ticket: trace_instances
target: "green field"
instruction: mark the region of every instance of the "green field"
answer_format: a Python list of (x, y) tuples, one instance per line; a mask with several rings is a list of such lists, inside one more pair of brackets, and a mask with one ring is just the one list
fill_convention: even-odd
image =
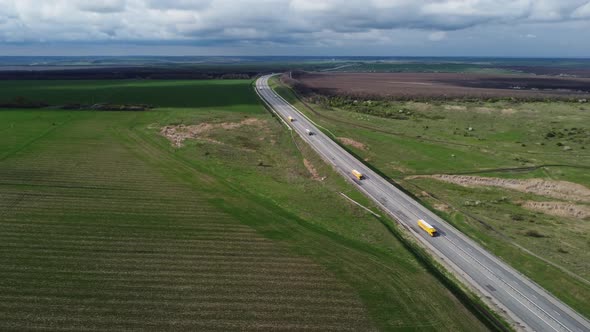
[(257, 97), (244, 87), (243, 81), (235, 80), (169, 81), (121, 80), (81, 81), (77, 80), (69, 81), (24, 81), (0, 81), (0, 104), (11, 102), (18, 98), (31, 102), (43, 102), (52, 106), (59, 106), (69, 104), (83, 104), (90, 105), (98, 103), (131, 104), (147, 104), (155, 107), (194, 108), (230, 106), (242, 112), (256, 112), (257, 108), (252, 107), (258, 105)]
[[(123, 82), (83, 81), (1, 82), (0, 101), (20, 96), (53, 104), (107, 102), (152, 104), (158, 108), (145, 112), (115, 112), (43, 110), (0, 110), (0, 317), (0, 330), (121, 330), (125, 329), (228, 330), (486, 330), (485, 326), (426, 269), (386, 227), (390, 221), (376, 219), (340, 196), (340, 191), (374, 209), (361, 195), (352, 189), (298, 139), (294, 139), (258, 102), (248, 81), (139, 81)], [(211, 130), (177, 148), (159, 132), (164, 125), (198, 125)], [(314, 180), (302, 162), (305, 157), (324, 180)], [(246, 120), (253, 125), (231, 126)]]
[(434, 174), (458, 174), (509, 179), (541, 179), (549, 181), (568, 181), (590, 187), (590, 106), (586, 104), (563, 102), (522, 103), (509, 101), (488, 102), (418, 102), (368, 101), (334, 98), (326, 100), (321, 104), (311, 104), (313, 111), (306, 107), (286, 88), (275, 81), (276, 89), (337, 137), (345, 137), (362, 144), (347, 147), (381, 172), (397, 182), (454, 225), (585, 315), (590, 317), (590, 258), (588, 233), (590, 229), (589, 220), (565, 216), (553, 216), (543, 212), (526, 209), (520, 202), (547, 202), (570, 203), (590, 209), (589, 201), (560, 199), (496, 187), (478, 187), (470, 188), (425, 177)]

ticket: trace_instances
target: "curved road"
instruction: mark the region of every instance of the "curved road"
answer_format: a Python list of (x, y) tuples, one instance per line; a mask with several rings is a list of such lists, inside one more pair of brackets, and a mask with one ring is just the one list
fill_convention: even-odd
[[(433, 252), (440, 261), (505, 312), (523, 329), (537, 331), (590, 331), (590, 322), (526, 277), (504, 263), (460, 232), (368, 168), (324, 134), (305, 116), (276, 93), (269, 86), (268, 81), (272, 74), (257, 79), (256, 91), (268, 106), (276, 113), (312, 147), (325, 161), (333, 165), (336, 170), (352, 182), (365, 194), (379, 205), (396, 220), (405, 227)], [(440, 236), (432, 238), (418, 228), (417, 219), (424, 219), (439, 231)], [(360, 181), (356, 180), (351, 173), (354, 168), (366, 177)], [(295, 118), (293, 122), (288, 121), (289, 116)], [(311, 131), (314, 135), (308, 135), (307, 130)]]

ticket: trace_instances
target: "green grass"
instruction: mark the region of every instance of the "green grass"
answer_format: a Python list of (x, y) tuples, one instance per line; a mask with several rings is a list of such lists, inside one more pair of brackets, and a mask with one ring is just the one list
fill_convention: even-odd
[[(580, 279), (590, 280), (588, 241), (589, 224), (584, 220), (553, 216), (524, 209), (519, 205), (519, 201), (557, 201), (555, 199), (496, 188), (468, 188), (429, 179), (406, 179), (410, 175), (428, 174), (480, 172), (473, 175), (521, 179), (537, 178), (570, 181), (590, 187), (590, 126), (590, 116), (587, 105), (567, 102), (523, 103), (505, 101), (493, 103), (461, 102), (419, 102), (373, 101), (369, 103), (339, 98), (320, 105), (312, 105), (315, 113), (306, 108), (289, 90), (274, 81), (276, 89), (316, 121), (339, 137), (351, 138), (366, 145), (365, 149), (347, 147), (379, 170), (434, 207), (444, 204), (451, 207), (451, 212), (437, 211), (454, 225), (586, 316), (590, 316), (590, 307), (585, 299), (590, 295), (590, 284)], [(525, 252), (522, 247), (548, 260), (544, 261)], [(533, 167), (519, 171), (499, 171), (505, 168), (519, 168)], [(539, 232), (544, 238), (530, 236), (531, 232)]]
[(243, 106), (239, 111), (246, 112), (256, 110), (252, 106), (258, 105), (257, 97), (244, 87), (244, 81), (234, 80), (196, 80), (152, 80), (91, 80), (85, 81), (72, 80), (68, 81), (0, 81), (0, 104), (13, 101), (19, 96), (30, 102), (44, 102), (50, 105), (112, 103), (147, 104), (156, 107), (173, 107), (178, 108), (201, 107), (219, 107), (232, 106), (232, 108)]
[[(352, 189), (297, 138), (298, 150), (290, 134), (257, 103), (248, 81), (150, 82), (76, 82), (80, 86), (112, 86), (104, 89), (71, 89), (68, 95), (65, 82), (46, 81), (12, 88), (12, 94), (32, 96), (31, 85), (55, 103), (80, 102), (117, 95), (117, 102), (144, 102), (141, 91), (148, 91), (151, 102), (165, 107), (147, 112), (111, 112), (27, 110), (0, 110), (0, 263), (3, 267), (0, 273), (0, 328), (5, 329), (204, 329), (211, 330), (313, 328), (323, 330), (482, 330), (486, 329), (387, 229), (381, 222), (339, 196), (341, 191), (374, 209), (361, 195)], [(229, 130), (218, 128), (208, 133), (209, 140), (187, 140), (182, 148), (175, 148), (158, 132), (163, 125), (235, 122), (255, 117), (261, 125)], [(321, 182), (312, 179), (301, 161), (305, 156), (326, 179)], [(210, 96), (219, 91), (228, 98), (216, 105)]]

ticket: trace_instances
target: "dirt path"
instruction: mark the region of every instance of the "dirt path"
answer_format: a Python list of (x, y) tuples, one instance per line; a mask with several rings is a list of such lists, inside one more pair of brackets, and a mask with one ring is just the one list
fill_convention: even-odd
[(320, 176), (319, 172), (317, 170), (313, 165), (311, 162), (306, 159), (303, 159), (304, 165), (311, 175), (313, 180), (319, 181), (323, 181), (325, 178)]
[(338, 137), (338, 140), (342, 142), (344, 144), (348, 146), (351, 146), (358, 149), (365, 151), (367, 148), (368, 147), (364, 144), (360, 142), (354, 140), (350, 138), (342, 137)]
[(435, 208), (444, 211), (439, 208), (454, 210), (459, 212), (469, 218), (478, 222), (488, 229), (494, 232), (516, 247), (548, 264), (581, 281), (590, 286), (590, 281), (563, 266), (551, 261), (540, 255), (538, 255), (532, 251), (522, 246), (513, 240), (507, 235), (483, 220), (471, 214), (467, 211), (452, 205), (445, 201), (431, 195), (423, 190), (425, 189), (414, 183), (406, 181), (405, 183), (412, 186), (421, 191), (435, 201)]
[(416, 176), (410, 177), (407, 179), (422, 178), (430, 178), (467, 187), (498, 187), (503, 188), (559, 199), (582, 202), (590, 202), (590, 189), (582, 185), (571, 182), (563, 181), (554, 181), (539, 179), (528, 179), (524, 180), (518, 179), (507, 179), (488, 177), (469, 176), (461, 175), (443, 175)]
[(565, 202), (547, 202), (527, 201), (522, 203), (522, 207), (531, 210), (536, 211), (547, 214), (560, 217), (568, 217), (577, 219), (581, 219), (590, 218), (590, 206), (582, 205), (578, 205)]

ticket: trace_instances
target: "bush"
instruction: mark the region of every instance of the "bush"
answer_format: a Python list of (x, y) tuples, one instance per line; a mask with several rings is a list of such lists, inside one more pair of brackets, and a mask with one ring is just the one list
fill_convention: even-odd
[(525, 235), (530, 237), (539, 238), (543, 238), (546, 236), (535, 230), (530, 230), (526, 231)]

